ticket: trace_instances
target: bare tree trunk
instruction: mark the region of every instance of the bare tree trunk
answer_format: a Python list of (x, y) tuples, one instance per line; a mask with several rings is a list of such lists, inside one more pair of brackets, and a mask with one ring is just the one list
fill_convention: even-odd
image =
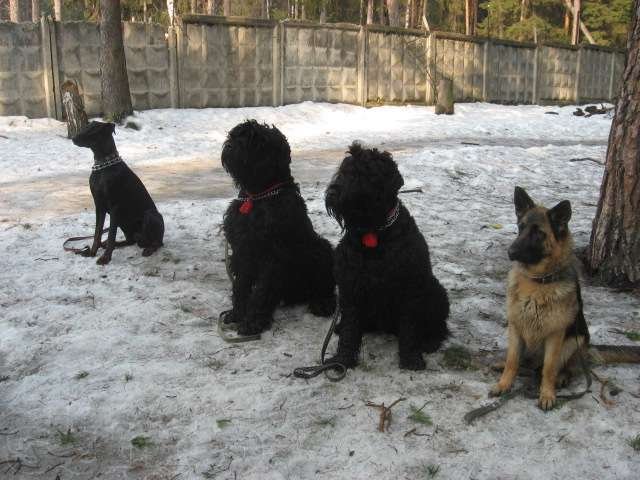
[(579, 35), (580, 31), (579, 29), (581, 10), (581, 0), (574, 0), (573, 11), (572, 39), (572, 45), (577, 45), (579, 42)]
[(521, 22), (528, 18), (529, 14), (530, 0), (521, 0), (520, 20)]
[(300, 16), (301, 20), (306, 20), (306, 15), (305, 4), (303, 0), (300, 6)]
[(319, 22), (322, 23), (326, 23), (327, 12), (326, 3), (327, 0), (321, 0), (320, 11), (320, 17)]
[(411, 15), (410, 14), (411, 10), (412, 0), (407, 0), (407, 6), (405, 12), (405, 28), (409, 28), (410, 24)]
[(374, 0), (368, 0), (367, 7), (367, 19), (366, 23), (369, 24), (373, 24), (374, 22)]
[(223, 3), (223, 15), (226, 16), (231, 16), (231, 0), (224, 0)]
[(68, 80), (61, 85), (62, 97), (62, 103), (64, 108), (67, 124), (68, 138), (74, 138), (88, 123), (88, 119), (82, 98), (79, 93), (77, 85), (74, 81)]
[(389, 19), (389, 25), (393, 27), (401, 27), (400, 4), (400, 0), (387, 0), (387, 4)]
[(20, 0), (9, 0), (9, 11), (10, 21), (17, 23), (22, 21), (22, 17), (21, 2)]
[(133, 113), (122, 34), (121, 13), (120, 1), (100, 0), (101, 16), (100, 26), (101, 48), (100, 62), (101, 76), (101, 89), (104, 118), (110, 121), (119, 122)]
[(610, 133), (608, 148), (598, 207), (592, 230), (588, 254), (588, 260), (591, 270), (603, 281), (611, 286), (640, 285), (640, 143), (637, 136), (640, 131), (640, 0), (635, 0), (633, 7), (633, 18), (627, 46), (627, 60)]
[(197, 0), (190, 0), (190, 13), (193, 14), (197, 13)]
[(563, 24), (565, 35), (569, 36), (571, 32), (571, 12), (569, 9), (565, 9), (564, 20), (564, 26)]
[(465, 0), (465, 31), (466, 35), (473, 36), (476, 34), (478, 4), (477, 0)]
[(388, 25), (388, 18), (385, 12), (386, 8), (385, 0), (380, 0), (379, 5), (379, 21), (380, 25)]
[(216, 9), (216, 0), (207, 0), (207, 2), (206, 13), (209, 15), (215, 15)]
[(40, 20), (41, 14), (40, 1), (41, 0), (32, 0), (31, 5), (32, 5), (31, 10), (31, 15), (33, 23), (41, 21)]
[(54, 0), (54, 17), (56, 21), (63, 21), (63, 0)]

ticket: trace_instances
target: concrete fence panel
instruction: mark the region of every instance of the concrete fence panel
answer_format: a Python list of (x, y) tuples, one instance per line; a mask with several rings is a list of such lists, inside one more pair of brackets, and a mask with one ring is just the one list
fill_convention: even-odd
[(180, 101), (182, 107), (189, 108), (259, 106), (272, 105), (274, 96), (273, 34), (277, 24), (274, 22), (224, 19), (210, 23), (185, 23), (178, 33), (178, 50)]
[(284, 96), (283, 100), (284, 104), (296, 103), (307, 100), (329, 102), (358, 103), (358, 36), (359, 28), (354, 26), (330, 26), (313, 24), (286, 22), (284, 26), (284, 47), (283, 84)]
[(487, 100), (500, 103), (515, 104), (533, 103), (536, 77), (535, 60), (536, 62), (535, 46), (528, 47), (521, 45), (498, 42), (490, 42), (489, 47), (487, 73), (488, 78), (487, 85)]
[(539, 70), (539, 98), (542, 103), (567, 103), (575, 101), (579, 50), (575, 48), (564, 47), (549, 45), (540, 46), (538, 70)]
[(159, 25), (139, 23), (124, 23), (124, 41), (129, 83), (133, 106), (137, 110), (144, 110), (158, 108), (166, 108), (171, 106), (171, 96), (169, 72), (169, 55), (166, 29)]
[(0, 115), (22, 115), (33, 118), (46, 117), (48, 113), (45, 89), (42, 42), (42, 33), (40, 24), (0, 22)]
[(435, 43), (435, 78), (436, 84), (442, 78), (447, 78), (453, 80), (454, 96), (455, 101), (475, 101), (482, 100), (484, 49), (483, 42), (476, 39), (466, 38), (462, 36), (437, 32)]
[(368, 103), (426, 103), (428, 62), (426, 54), (427, 50), (427, 36), (417, 31), (378, 27), (368, 27), (366, 38), (366, 99)]

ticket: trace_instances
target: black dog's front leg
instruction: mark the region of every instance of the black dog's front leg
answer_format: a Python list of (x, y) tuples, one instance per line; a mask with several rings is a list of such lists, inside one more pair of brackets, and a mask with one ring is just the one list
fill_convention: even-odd
[(346, 368), (351, 368), (357, 366), (362, 339), (362, 329), (359, 323), (356, 312), (354, 308), (341, 306), (341, 312), (340, 329), (338, 346), (338, 350), (335, 356), (325, 361), (325, 363), (337, 362), (343, 364)]
[(115, 241), (117, 230), (117, 223), (115, 218), (111, 214), (110, 219), (110, 224), (108, 234), (107, 242), (105, 251), (102, 256), (98, 259), (96, 263), (100, 265), (106, 265), (111, 261), (112, 253), (115, 247), (116, 242)]
[(98, 250), (101, 245), (101, 241), (102, 233), (106, 216), (106, 210), (97, 206), (96, 207), (96, 222), (92, 246), (88, 250), (86, 248), (79, 252), (82, 256), (90, 257), (94, 257), (97, 253)]
[(271, 324), (273, 315), (275, 309), (282, 299), (282, 282), (283, 274), (277, 266), (272, 264), (264, 267), (253, 285), (246, 307), (246, 312), (238, 326), (238, 333), (242, 335), (251, 335), (260, 333)]
[(232, 264), (232, 271), (234, 271), (234, 276), (232, 286), (232, 312), (224, 318), (225, 323), (237, 323), (241, 322), (245, 315), (247, 306), (251, 292), (252, 279), (250, 273), (240, 269), (234, 268)]
[(399, 316), (398, 338), (399, 346), (400, 368), (411, 370), (425, 370), (426, 364), (422, 355), (422, 340), (416, 329), (415, 320), (416, 316), (411, 314), (411, 312), (406, 312)]

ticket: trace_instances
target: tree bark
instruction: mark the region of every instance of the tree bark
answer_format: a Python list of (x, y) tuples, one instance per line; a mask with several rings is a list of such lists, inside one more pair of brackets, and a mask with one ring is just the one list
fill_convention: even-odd
[(120, 2), (111, 0), (100, 0), (101, 14), (100, 28), (101, 46), (100, 62), (101, 76), (101, 88), (104, 118), (109, 121), (120, 122), (127, 116), (133, 114), (122, 34), (121, 11)]
[(9, 0), (9, 11), (10, 21), (17, 23), (23, 21), (22, 14), (21, 4), (21, 0)]
[(56, 21), (63, 21), (63, 0), (54, 0), (54, 17)]
[(206, 13), (209, 15), (215, 15), (216, 9), (216, 0), (207, 0), (207, 2)]
[(326, 23), (327, 12), (326, 3), (327, 0), (321, 0), (320, 11), (320, 17), (319, 22), (322, 23)]
[(32, 0), (31, 5), (31, 13), (32, 21), (35, 23), (40, 21), (41, 14), (40, 1), (41, 0)]
[(588, 261), (592, 272), (603, 282), (612, 286), (640, 285), (640, 30), (640, 0), (634, 0), (633, 18), (627, 46), (627, 60), (610, 133), (608, 148), (598, 207), (592, 230), (588, 254)]
[(579, 36), (580, 30), (579, 30), (581, 10), (581, 0), (574, 0), (573, 9), (573, 14), (572, 37), (572, 45), (578, 45), (579, 41)]
[(62, 96), (62, 102), (65, 112), (65, 117), (67, 122), (68, 138), (73, 138), (88, 124), (88, 120), (83, 101), (81, 97), (76, 83), (70, 80), (66, 80), (61, 86)]
[(366, 23), (370, 25), (374, 23), (374, 0), (368, 0), (367, 5), (367, 21)]
[(192, 14), (196, 14), (197, 12), (197, 0), (190, 0), (190, 13)]
[(476, 36), (477, 16), (478, 4), (477, 0), (465, 0), (465, 31), (466, 35), (472, 36)]
[(224, 0), (223, 3), (223, 15), (226, 16), (231, 16), (231, 0)]
[(387, 6), (389, 18), (389, 25), (393, 27), (400, 27), (401, 25), (400, 4), (400, 0), (387, 0)]

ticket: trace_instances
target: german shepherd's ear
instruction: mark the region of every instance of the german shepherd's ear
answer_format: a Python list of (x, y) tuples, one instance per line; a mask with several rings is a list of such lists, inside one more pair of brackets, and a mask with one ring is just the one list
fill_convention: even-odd
[(561, 239), (565, 237), (568, 230), (568, 223), (571, 218), (572, 213), (571, 204), (567, 199), (559, 203), (547, 212), (548, 218), (553, 231), (557, 239)]
[(516, 215), (518, 219), (522, 218), (529, 210), (535, 207), (535, 204), (523, 188), (516, 186), (514, 190), (514, 202)]

